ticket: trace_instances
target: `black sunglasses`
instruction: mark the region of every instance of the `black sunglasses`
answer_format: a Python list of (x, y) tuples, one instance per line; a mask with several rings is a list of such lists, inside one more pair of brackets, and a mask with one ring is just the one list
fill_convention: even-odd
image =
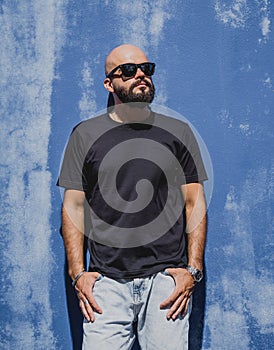
[(152, 76), (154, 74), (155, 68), (155, 63), (147, 62), (139, 64), (129, 63), (122, 64), (114, 68), (110, 73), (106, 75), (107, 78), (111, 78), (118, 69), (120, 69), (122, 73), (121, 75), (126, 78), (133, 77), (135, 76), (138, 68), (140, 68), (144, 74), (148, 76)]

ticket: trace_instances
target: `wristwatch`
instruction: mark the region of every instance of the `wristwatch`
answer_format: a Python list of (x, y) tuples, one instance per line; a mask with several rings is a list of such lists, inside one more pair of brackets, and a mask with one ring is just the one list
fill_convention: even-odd
[(193, 267), (189, 265), (186, 268), (187, 270), (192, 276), (195, 282), (200, 282), (203, 278), (203, 272), (200, 270)]

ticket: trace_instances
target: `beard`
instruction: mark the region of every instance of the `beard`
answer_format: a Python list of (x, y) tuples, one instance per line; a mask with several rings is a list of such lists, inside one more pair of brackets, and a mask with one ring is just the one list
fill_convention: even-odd
[[(151, 80), (151, 82), (144, 79), (139, 79), (139, 80), (133, 83), (128, 90), (123, 87), (115, 88), (114, 94), (115, 93), (122, 103), (128, 103), (137, 102), (137, 106), (141, 108), (146, 106), (152, 102), (154, 98), (155, 90), (154, 85)], [(136, 93), (133, 92), (133, 89), (141, 83), (139, 82), (145, 82), (149, 89), (147, 92), (143, 91)]]

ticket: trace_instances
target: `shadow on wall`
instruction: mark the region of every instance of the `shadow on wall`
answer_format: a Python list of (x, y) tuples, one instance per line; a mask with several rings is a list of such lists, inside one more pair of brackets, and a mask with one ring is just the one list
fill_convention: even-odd
[(73, 346), (73, 350), (81, 350), (82, 348), (82, 329), (83, 317), (79, 307), (78, 297), (77, 296), (74, 287), (72, 287), (71, 283), (71, 279), (67, 272), (68, 271), (67, 267), (67, 263), (65, 263), (64, 274), (65, 272), (65, 282), (66, 290), (67, 304), (69, 320)]
[[(190, 319), (189, 346), (189, 350), (202, 350), (202, 345), (204, 322), (205, 294), (205, 277), (200, 283), (196, 285), (194, 294), (193, 295), (192, 311)], [(65, 277), (66, 291), (68, 312), (73, 345), (73, 350), (82, 350), (82, 327), (83, 317), (80, 310), (76, 293), (74, 289), (71, 284), (71, 280), (67, 272), (67, 264), (65, 264)], [(139, 344), (137, 340), (132, 349), (133, 350), (140, 350)]]

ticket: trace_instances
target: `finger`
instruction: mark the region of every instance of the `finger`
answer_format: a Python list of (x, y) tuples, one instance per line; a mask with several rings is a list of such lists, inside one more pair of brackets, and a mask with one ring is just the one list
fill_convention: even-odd
[(92, 294), (88, 294), (90, 295), (86, 295), (86, 299), (87, 299), (89, 304), (87, 305), (89, 306), (95, 311), (100, 314), (104, 313), (103, 312), (101, 308), (97, 303), (95, 299)]
[(92, 310), (88, 310), (88, 302), (86, 299), (85, 301), (81, 300), (80, 299), (79, 304), (80, 308), (85, 319), (89, 322), (94, 322), (94, 315)]
[(177, 312), (180, 308), (184, 300), (184, 295), (182, 295), (177, 298), (177, 299), (172, 305), (169, 310), (166, 316), (168, 320), (169, 319), (172, 317), (174, 320), (174, 317), (173, 317)]
[(84, 291), (86, 292), (82, 291), (82, 292), (78, 290), (77, 292), (78, 294), (78, 298), (84, 302), (86, 300), (87, 300), (89, 304), (93, 309), (95, 311), (101, 314), (103, 312), (99, 305), (97, 303), (92, 293), (88, 291), (89, 292)]
[(185, 297), (175, 312), (173, 313), (172, 318), (174, 321), (181, 313), (182, 317), (185, 313), (187, 309), (188, 300), (189, 299)]
[(189, 297), (187, 300), (186, 305), (185, 303), (185, 308), (181, 311), (181, 315), (184, 316), (186, 314), (189, 307), (190, 302), (191, 298)]
[[(93, 307), (93, 304), (90, 300), (88, 296), (83, 294), (84, 293), (80, 292), (78, 293), (79, 303), (81, 304), (79, 304), (84, 317), (85, 317), (88, 322), (94, 322), (95, 320), (94, 310), (95, 311), (97, 311), (98, 310)], [(92, 296), (91, 298), (95, 303), (96, 304), (94, 297)], [(98, 312), (101, 313), (102, 313), (102, 311), (99, 307)]]
[(176, 311), (175, 309), (171, 310), (173, 312), (172, 317), (173, 320), (175, 320), (178, 316), (180, 313), (183, 317), (185, 315), (188, 309), (190, 301), (191, 295), (192, 294), (185, 294), (181, 300), (181, 303), (178, 305), (176, 305), (177, 307)]
[(160, 304), (160, 308), (165, 308), (169, 306), (175, 302), (179, 296), (180, 295), (179, 291), (175, 288), (172, 294), (165, 300)]

